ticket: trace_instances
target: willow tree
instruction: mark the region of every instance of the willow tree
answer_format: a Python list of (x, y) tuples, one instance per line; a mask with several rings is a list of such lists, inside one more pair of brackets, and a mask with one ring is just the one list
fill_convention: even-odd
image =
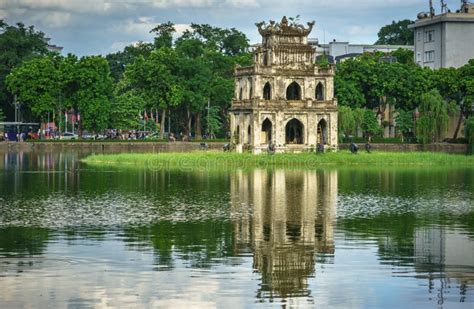
[(398, 114), (396, 117), (396, 126), (398, 131), (400, 132), (402, 143), (404, 142), (404, 138), (407, 134), (413, 130), (413, 123), (414, 125), (413, 117), (413, 113), (410, 111), (399, 110)]
[(364, 119), (362, 125), (362, 129), (369, 142), (373, 139), (371, 138), (378, 135), (382, 132), (382, 130), (377, 120), (377, 118), (375, 114), (372, 110), (368, 109), (366, 109), (364, 115)]
[(465, 135), (468, 141), (468, 154), (474, 155), (474, 117), (469, 117), (465, 122)]
[(446, 132), (449, 118), (448, 113), (448, 106), (438, 91), (434, 89), (421, 96), (421, 103), (419, 107), (420, 117), (417, 122), (417, 133), (419, 140), (423, 143), (439, 142), (442, 138), (442, 134)]
[(350, 107), (346, 106), (341, 106), (339, 107), (338, 116), (338, 129), (340, 133), (340, 138), (342, 142), (342, 134), (346, 137), (353, 134), (355, 132), (356, 128), (356, 124), (353, 111)]

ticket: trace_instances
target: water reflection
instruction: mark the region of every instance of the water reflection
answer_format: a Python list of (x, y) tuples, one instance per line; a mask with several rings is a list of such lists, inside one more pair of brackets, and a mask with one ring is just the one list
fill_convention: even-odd
[(403, 302), (421, 307), (449, 304), (472, 305), (474, 293), (474, 173), (472, 169), (353, 169), (298, 171), (284, 170), (266, 170), (214, 172), (210, 171), (184, 172), (169, 170), (151, 171), (144, 169), (92, 168), (80, 163), (81, 153), (0, 153), (0, 302), (8, 307), (23, 307), (36, 304), (46, 307), (63, 306), (224, 306), (230, 302), (240, 307), (251, 306), (256, 302), (271, 302), (281, 305), (304, 304), (312, 306), (377, 307)]
[(253, 251), (253, 268), (261, 274), (261, 283), (257, 294), (257, 298), (270, 298), (307, 297), (311, 295), (308, 279), (315, 276), (315, 259), (318, 254), (326, 256), (326, 263), (331, 262), (334, 252), (334, 222), (336, 215), (337, 185), (337, 175), (336, 171), (318, 172), (311, 171), (255, 170), (251, 172), (237, 172), (231, 175), (231, 192), (233, 209), (251, 207), (247, 216), (242, 217), (235, 221), (235, 234), (238, 251)]

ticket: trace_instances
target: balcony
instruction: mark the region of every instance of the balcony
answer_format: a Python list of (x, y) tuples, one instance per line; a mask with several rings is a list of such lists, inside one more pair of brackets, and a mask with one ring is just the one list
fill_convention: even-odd
[(267, 109), (310, 109), (319, 108), (323, 109), (336, 107), (335, 101), (326, 101), (304, 100), (286, 100), (282, 99), (272, 100), (264, 100), (259, 98), (255, 98), (250, 100), (233, 100), (232, 105), (232, 109), (250, 108)]
[(276, 65), (270, 66), (264, 66), (260, 64), (253, 64), (252, 66), (242, 67), (235, 67), (235, 76), (238, 77), (242, 76), (261, 75), (330, 75), (334, 75), (335, 71), (335, 66), (330, 66), (327, 68), (320, 68), (316, 66), (293, 67)]

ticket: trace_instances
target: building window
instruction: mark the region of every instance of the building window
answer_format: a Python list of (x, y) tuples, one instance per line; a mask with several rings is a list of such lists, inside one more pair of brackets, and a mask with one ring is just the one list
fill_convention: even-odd
[(321, 101), (325, 100), (324, 95), (324, 87), (321, 82), (319, 82), (316, 88), (316, 100)]
[(417, 41), (421, 41), (422, 33), (423, 32), (419, 31), (417, 33)]
[(286, 98), (288, 100), (301, 100), (301, 88), (297, 82), (292, 82), (288, 87), (287, 89)]
[(425, 57), (424, 62), (434, 62), (434, 60), (435, 52), (433, 51), (429, 51), (425, 52)]
[(416, 60), (417, 62), (421, 62), (421, 54), (419, 51), (416, 56)]
[(250, 78), (248, 79), (249, 87), (249, 99), (252, 99), (253, 97), (253, 86), (252, 79)]
[(434, 30), (430, 30), (432, 31), (426, 31), (425, 34), (425, 42), (433, 42), (434, 40)]
[(264, 52), (263, 57), (263, 65), (266, 66), (268, 65), (268, 53), (266, 52)]
[(263, 92), (263, 96), (264, 100), (271, 100), (271, 86), (269, 82), (267, 82), (264, 87)]

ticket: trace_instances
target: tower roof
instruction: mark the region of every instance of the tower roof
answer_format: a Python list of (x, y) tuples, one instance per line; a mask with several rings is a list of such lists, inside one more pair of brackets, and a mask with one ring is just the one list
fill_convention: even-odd
[(316, 22), (307, 22), (308, 28), (306, 28), (302, 25), (295, 22), (289, 23), (285, 15), (280, 22), (281, 23), (277, 23), (271, 19), (268, 25), (264, 21), (254, 24), (258, 27), (259, 33), (263, 36), (275, 35), (284, 36), (308, 36)]

